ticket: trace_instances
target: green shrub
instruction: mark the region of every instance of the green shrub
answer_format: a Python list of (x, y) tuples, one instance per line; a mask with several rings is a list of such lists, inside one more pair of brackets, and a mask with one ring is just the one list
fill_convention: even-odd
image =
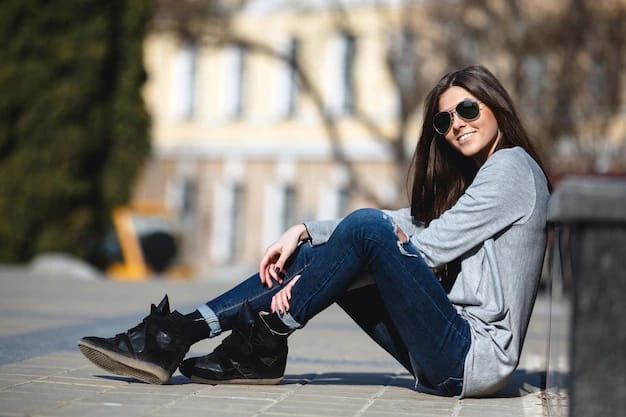
[(108, 1), (68, 0), (60, 3), (41, 0), (5, 0), (0, 5), (0, 145), (0, 262), (23, 262), (42, 251), (64, 251), (86, 258), (93, 258), (97, 246), (110, 221), (110, 208), (128, 201), (136, 177), (149, 151), (149, 119), (140, 92), (146, 77), (143, 66), (142, 44), (153, 6), (152, 0)]

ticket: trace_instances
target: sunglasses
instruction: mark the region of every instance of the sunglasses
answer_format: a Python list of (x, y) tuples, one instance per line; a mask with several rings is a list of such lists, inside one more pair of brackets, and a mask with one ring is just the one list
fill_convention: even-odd
[(465, 99), (456, 105), (453, 111), (443, 111), (436, 114), (433, 119), (433, 126), (436, 132), (442, 135), (446, 135), (452, 124), (454, 115), (453, 112), (457, 114), (461, 119), (467, 122), (473, 121), (479, 118), (480, 114), (480, 107), (478, 101), (471, 99)]

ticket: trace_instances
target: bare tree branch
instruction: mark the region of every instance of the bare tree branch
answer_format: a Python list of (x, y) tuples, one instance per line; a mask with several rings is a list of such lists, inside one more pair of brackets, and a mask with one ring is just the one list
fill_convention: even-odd
[[(624, 69), (626, 57), (626, 3), (622, 1), (597, 3), (592, 0), (572, 0), (560, 9), (553, 9), (549, 14), (529, 13), (529, 6), (522, 0), (508, 0), (501, 2), (486, 0), (471, 0), (464, 2), (441, 0), (426, 2), (407, 0), (399, 22), (382, 5), (378, 8), (382, 31), (379, 36), (387, 42), (383, 65), (389, 75), (399, 99), (399, 108), (394, 129), (385, 129), (370, 115), (357, 106), (351, 117), (370, 133), (372, 139), (388, 147), (392, 153), (399, 178), (405, 173), (409, 160), (405, 145), (407, 128), (431, 83), (430, 74), (422, 72), (419, 63), (435, 59), (443, 69), (457, 68), (477, 62), (500, 69), (499, 76), (508, 83), (528, 120), (531, 133), (539, 139), (544, 149), (554, 148), (558, 140), (565, 138), (576, 138), (581, 158), (594, 159), (593, 153), (585, 156), (582, 148), (591, 140), (605, 142), (612, 123), (623, 110)], [(311, 99), (321, 119), (335, 158), (349, 172), (351, 189), (376, 204), (380, 204), (374, 192), (361, 182), (343, 148), (341, 135), (335, 116), (328, 111), (323, 96), (304, 67), (290, 57), (260, 42), (238, 36), (230, 26), (231, 18), (248, 3), (244, 0), (157, 0), (162, 9), (155, 20), (157, 27), (218, 44), (237, 43), (247, 46), (249, 50), (266, 55), (290, 65), (298, 75), (304, 91)], [(350, 33), (358, 33), (352, 26), (350, 12), (342, 1), (336, 0), (332, 11), (336, 26)], [(422, 28), (428, 21), (440, 29), (438, 36), (432, 36)], [(424, 52), (410, 43), (411, 36), (417, 42), (430, 42), (430, 49)], [(506, 66), (499, 65), (504, 57), (509, 62)], [(406, 68), (413, 68), (410, 75)]]

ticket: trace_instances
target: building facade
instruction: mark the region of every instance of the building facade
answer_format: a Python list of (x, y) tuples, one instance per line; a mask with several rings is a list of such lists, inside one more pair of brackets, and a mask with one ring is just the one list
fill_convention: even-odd
[[(419, 130), (420, 104), (429, 88), (448, 70), (469, 63), (483, 63), (490, 68), (513, 94), (533, 136), (554, 147), (549, 163), (559, 157), (567, 170), (575, 169), (581, 150), (591, 149), (597, 168), (616, 166), (626, 169), (626, 106), (626, 75), (610, 71), (620, 59), (620, 15), (626, 16), (626, 1), (585, 2), (590, 27), (579, 40), (567, 25), (582, 15), (567, 0), (465, 3), (416, 0), (254, 0), (231, 16), (219, 43), (210, 35), (191, 37), (172, 30), (153, 30), (145, 41), (145, 61), (148, 77), (144, 96), (152, 117), (153, 153), (135, 190), (135, 200), (164, 203), (179, 218), (183, 235), (181, 259), (200, 275), (225, 265), (256, 265), (264, 251), (289, 225), (308, 219), (336, 218), (362, 206), (407, 206), (407, 167)], [(599, 27), (616, 37), (612, 44)], [(577, 71), (578, 81), (563, 76)]]
[[(146, 101), (153, 118), (153, 154), (136, 188), (135, 200), (161, 202), (178, 215), (183, 233), (182, 258), (200, 274), (224, 265), (238, 264), (255, 265), (269, 245), (290, 225), (308, 219), (337, 218), (362, 205), (401, 205), (404, 178), (398, 178), (389, 148), (367, 129), (361, 119), (366, 116), (383, 129), (393, 129), (397, 119), (398, 99), (384, 66), (390, 19), (400, 19), (393, 6), (381, 11), (375, 7), (355, 5), (350, 11), (349, 32), (337, 13), (314, 5), (304, 9), (253, 7), (236, 16), (231, 24), (233, 33), (269, 48), (283, 57), (276, 57), (247, 45), (214, 46), (199, 40), (184, 40), (175, 32), (154, 32), (146, 41), (145, 52), (148, 77), (145, 93)], [(351, 189), (350, 175), (355, 175), (376, 198), (374, 202)], [(297, 61), (308, 76), (313, 93), (306, 91), (289, 60)], [(329, 128), (335, 130), (335, 142), (329, 138)], [(351, 161), (349, 166), (341, 162), (343, 157)]]

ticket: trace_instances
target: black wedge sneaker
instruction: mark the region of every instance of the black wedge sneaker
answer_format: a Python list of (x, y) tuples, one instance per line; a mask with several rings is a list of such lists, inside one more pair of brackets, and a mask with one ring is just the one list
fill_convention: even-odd
[(110, 338), (90, 337), (83, 337), (78, 343), (80, 350), (87, 359), (102, 368), (115, 374), (133, 377), (142, 381), (153, 384), (165, 384), (182, 360), (189, 349), (190, 344), (184, 334), (190, 320), (177, 311), (171, 312), (167, 294), (157, 306), (151, 304), (151, 312), (141, 323), (125, 332)]
[(238, 314), (237, 322), (233, 327), (232, 331), (213, 352), (205, 356), (185, 359), (179, 368), (180, 372), (195, 382), (210, 384), (247, 384), (268, 385), (277, 384), (282, 381), (286, 365), (288, 349), (287, 342), (288, 333), (278, 333), (270, 329), (262, 317), (251, 309), (246, 301), (242, 306)]

